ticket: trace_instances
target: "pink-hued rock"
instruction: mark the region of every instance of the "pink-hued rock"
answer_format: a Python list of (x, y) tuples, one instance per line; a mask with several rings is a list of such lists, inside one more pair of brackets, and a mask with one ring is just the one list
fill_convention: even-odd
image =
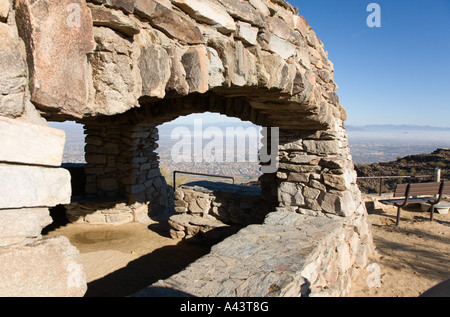
[(11, 5), (9, 0), (0, 0), (0, 22), (2, 22), (6, 21), (9, 12), (11, 8)]
[(5, 297), (80, 297), (84, 295), (87, 289), (86, 278), (79, 254), (79, 250), (72, 246), (67, 238), (61, 236), (35, 242), (21, 247), (11, 248), (4, 247), (0, 251), (0, 276), (9, 278), (4, 278), (0, 279), (0, 296)]
[(81, 116), (88, 100), (87, 59), (87, 54), (91, 53), (95, 47), (93, 36), (93, 25), (91, 13), (84, 0), (63, 0), (57, 1), (43, 0), (39, 1), (19, 0), (16, 4), (17, 19), (19, 32), (27, 47), (30, 81), (31, 101), (39, 108), (48, 112), (54, 112), (76, 118)]
[(18, 117), (23, 113), (24, 107), (24, 97), (27, 84), (27, 77), (25, 57), (20, 48), (20, 41), (14, 33), (13, 28), (6, 24), (0, 23), (0, 108), (0, 116), (4, 116), (12, 118)]

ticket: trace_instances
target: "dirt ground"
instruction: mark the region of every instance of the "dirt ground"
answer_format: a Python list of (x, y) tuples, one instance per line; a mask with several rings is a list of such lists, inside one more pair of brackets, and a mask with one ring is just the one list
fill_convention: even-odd
[(363, 272), (358, 280), (353, 285), (350, 296), (357, 297), (417, 297), (432, 287), (450, 278), (450, 214), (439, 214), (435, 212), (433, 222), (429, 222), (429, 212), (423, 212), (418, 204), (402, 209), (400, 225), (395, 227), (397, 208), (377, 205), (375, 209), (369, 212), (369, 218), (372, 224), (372, 233), (377, 252), (377, 256), (372, 259), (379, 265), (381, 276), (380, 287), (368, 287), (367, 279), (370, 274), (369, 272)]
[[(160, 279), (164, 279), (180, 271), (196, 259), (209, 252), (209, 247), (174, 240), (169, 237), (167, 228), (156, 223), (149, 226), (137, 223), (114, 226), (75, 224), (64, 224), (53, 227), (44, 237), (59, 235), (66, 236), (80, 252), (88, 284), (87, 297), (128, 296), (153, 283)], [(416, 297), (433, 286), (450, 278), (450, 270), (448, 266), (450, 258), (450, 214), (435, 214), (435, 221), (429, 223), (429, 213), (420, 211), (420, 207), (407, 208), (403, 213), (399, 227), (395, 226), (396, 209), (383, 207), (369, 212), (369, 218), (372, 223), (372, 232), (377, 250), (377, 256), (370, 260), (379, 264), (381, 275), (380, 287), (369, 287), (367, 282), (370, 272), (363, 271), (352, 285), (351, 297)]]
[(156, 223), (149, 226), (138, 223), (131, 223), (118, 226), (110, 225), (98, 225), (63, 223), (58, 225), (43, 236), (44, 238), (61, 235), (67, 237), (74, 246), (79, 250), (87, 281), (89, 287), (84, 297), (121, 297), (131, 295), (161, 279), (165, 279), (182, 270), (189, 264), (209, 252), (210, 247), (175, 240), (169, 237), (168, 229)]

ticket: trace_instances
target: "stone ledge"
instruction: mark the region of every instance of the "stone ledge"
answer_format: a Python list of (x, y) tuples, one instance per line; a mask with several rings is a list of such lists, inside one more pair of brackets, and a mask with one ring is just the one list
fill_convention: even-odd
[(0, 161), (7, 162), (20, 163), (34, 165), (42, 165), (59, 167), (62, 162), (65, 140), (65, 132), (61, 130), (18, 121), (10, 119), (4, 117), (0, 117), (0, 144), (3, 144), (0, 148)]
[(243, 195), (256, 196), (260, 197), (261, 193), (261, 188), (256, 186), (250, 186), (231, 184), (221, 182), (201, 181), (193, 182), (181, 185), (180, 187), (190, 189), (201, 192), (208, 193), (226, 193)]
[(27, 244), (38, 238), (41, 238), (41, 232), (43, 228), (52, 223), (53, 221), (47, 208), (27, 208), (29, 209), (11, 210), (0, 210), (0, 247)]
[(72, 202), (71, 204), (65, 205), (66, 211), (66, 216), (69, 221), (73, 223), (85, 223), (99, 225), (107, 224), (118, 225), (134, 222), (138, 222), (147, 225), (152, 223), (152, 221), (149, 217), (149, 203), (141, 203), (127, 204), (126, 202), (118, 201), (106, 201), (102, 202), (96, 201), (82, 201), (78, 202)]
[(71, 189), (70, 174), (67, 170), (60, 168), (51, 168), (30, 166), (14, 165), (0, 165), (0, 209), (11, 209), (27, 207), (51, 207), (69, 203), (71, 198)]
[(348, 295), (355, 272), (358, 268), (358, 262), (362, 268), (366, 265), (368, 252), (361, 252), (362, 248), (368, 250), (372, 247), (363, 244), (363, 234), (358, 235), (353, 226), (349, 226), (346, 219), (337, 217), (313, 217), (286, 212), (273, 212), (268, 215), (263, 225), (251, 225), (212, 247), (211, 252), (190, 265), (183, 271), (165, 280), (161, 280), (135, 294), (136, 297), (157, 296), (160, 291), (174, 291), (168, 294), (181, 294), (205, 297), (253, 297), (272, 296), (279, 297), (302, 296), (344, 296)]

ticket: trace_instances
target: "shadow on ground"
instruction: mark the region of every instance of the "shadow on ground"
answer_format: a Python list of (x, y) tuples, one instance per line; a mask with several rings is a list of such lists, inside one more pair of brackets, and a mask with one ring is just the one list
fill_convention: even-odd
[(166, 246), (131, 262), (125, 267), (109, 274), (102, 278), (88, 283), (88, 289), (84, 297), (118, 297), (129, 296), (154, 283), (161, 279), (165, 279), (182, 270), (188, 265), (209, 252), (209, 248), (200, 248), (189, 243), (183, 241), (174, 246)]
[[(125, 266), (96, 280), (88, 282), (88, 287), (85, 297), (119, 297), (130, 296), (160, 280), (166, 279), (183, 270), (190, 264), (210, 252), (212, 246), (238, 231), (240, 227), (231, 227), (229, 231), (219, 228), (211, 230), (207, 235), (199, 235), (187, 240), (183, 240), (175, 244), (163, 246), (130, 262)], [(72, 244), (76, 246), (80, 244), (89, 245), (89, 250), (84, 252), (92, 252), (92, 246), (99, 243), (98, 250), (107, 250), (109, 242), (112, 248), (116, 247), (115, 243), (127, 238), (126, 232), (108, 231), (108, 226), (103, 230), (92, 232), (71, 233), (65, 231), (70, 224), (65, 217), (65, 210), (63, 206), (59, 206), (52, 209), (50, 213), (54, 222), (42, 231), (43, 236), (56, 232), (62, 235), (69, 233), (67, 237), (71, 239)], [(170, 238), (169, 225), (165, 220), (147, 226), (147, 229), (165, 238)], [(157, 290), (161, 294), (166, 294), (168, 290)], [(61, 228), (64, 232), (58, 232)]]
[[(183, 270), (190, 264), (210, 252), (212, 246), (236, 231), (232, 230), (223, 235), (222, 231), (220, 235), (220, 240), (205, 240), (199, 237), (195, 237), (187, 240), (183, 240), (173, 246), (165, 246), (141, 257), (129, 263), (126, 267), (122, 268), (88, 284), (88, 289), (84, 297), (119, 297), (130, 296), (158, 281), (166, 279), (175, 274)], [(167, 222), (148, 226), (148, 228), (162, 236), (170, 236)], [(154, 296), (169, 296), (168, 290), (159, 290), (153, 292)], [(189, 294), (181, 295), (179, 291), (171, 290), (170, 296), (190, 296)]]
[(374, 241), (380, 254), (386, 257), (385, 265), (397, 270), (407, 267), (411, 268), (416, 274), (432, 279), (440, 280), (444, 276), (448, 276), (448, 265), (449, 255), (447, 246), (450, 245), (450, 239), (448, 235), (444, 233), (444, 228), (450, 226), (450, 222), (443, 219), (435, 219), (430, 223), (429, 212), (424, 212), (417, 206), (412, 205), (402, 209), (400, 225), (395, 226), (396, 215), (396, 211), (386, 212), (381, 209), (376, 209), (369, 212), (380, 217), (373, 226), (384, 232), (380, 235), (374, 236)]

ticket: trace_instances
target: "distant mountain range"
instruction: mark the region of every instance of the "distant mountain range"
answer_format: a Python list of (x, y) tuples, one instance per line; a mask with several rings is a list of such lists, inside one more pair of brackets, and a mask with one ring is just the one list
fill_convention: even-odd
[(376, 124), (372, 125), (365, 125), (361, 126), (353, 125), (346, 125), (346, 130), (350, 132), (353, 131), (370, 131), (374, 132), (379, 131), (450, 131), (450, 127), (437, 127), (426, 125), (427, 126), (413, 125), (387, 125)]
[[(386, 131), (450, 131), (450, 127), (436, 127), (427, 125), (423, 126), (417, 125), (411, 125), (373, 124), (371, 125), (346, 125), (346, 130), (350, 132), (355, 131), (365, 131), (369, 132)], [(237, 122), (235, 121), (219, 121), (215, 122), (207, 121), (202, 121), (202, 127), (205, 128), (214, 126), (219, 128), (234, 127), (241, 127), (246, 128), (255, 125), (250, 122), (244, 121)], [(51, 122), (49, 126), (65, 130), (68, 135), (79, 134), (83, 134), (83, 126), (72, 122), (57, 123)], [(180, 126), (184, 126), (193, 129), (194, 123), (193, 121), (188, 123), (184, 122), (179, 124), (172, 122), (159, 126), (160, 130), (165, 130), (163, 131), (171, 130), (175, 127)]]

